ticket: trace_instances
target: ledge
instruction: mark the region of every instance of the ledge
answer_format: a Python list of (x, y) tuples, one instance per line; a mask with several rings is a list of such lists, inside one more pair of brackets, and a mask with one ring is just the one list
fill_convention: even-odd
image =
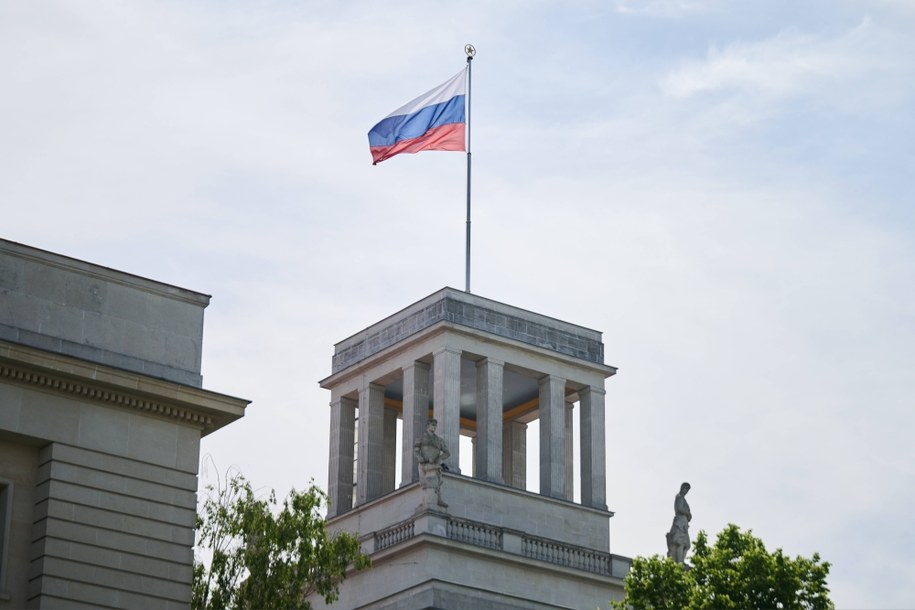
[(127, 409), (136, 410), (198, 426), (202, 429), (204, 436), (242, 417), (250, 401), (110, 367), (5, 341), (0, 341), (0, 378), (21, 384)]
[(336, 344), (332, 364), (332, 375), (342, 371), (388, 348), (421, 331), (441, 323), (449, 323), (529, 345), (566, 356), (603, 366), (604, 350), (600, 332), (454, 289), (446, 287), (348, 338)]

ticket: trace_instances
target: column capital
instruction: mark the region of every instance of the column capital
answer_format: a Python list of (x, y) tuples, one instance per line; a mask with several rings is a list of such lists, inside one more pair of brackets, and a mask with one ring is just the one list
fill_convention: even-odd
[(547, 383), (553, 382), (565, 384), (568, 380), (557, 375), (550, 374), (546, 374), (538, 379), (538, 384), (541, 386)]
[(606, 391), (605, 388), (596, 386), (587, 386), (578, 392), (580, 393), (585, 392), (590, 392), (594, 394), (606, 395)]
[(427, 371), (431, 369), (431, 364), (427, 363), (418, 360), (414, 360), (407, 364), (401, 367), (401, 371), (405, 371), (409, 369), (423, 369)]
[(360, 391), (371, 390), (380, 391), (384, 392), (385, 386), (381, 384), (374, 382), (368, 382), (363, 385)]
[(341, 395), (335, 397), (330, 401), (329, 406), (332, 408), (336, 406), (345, 405), (349, 402), (349, 406), (354, 407), (359, 403), (357, 399)]
[(444, 346), (437, 349), (433, 351), (433, 358), (434, 358), (444, 353), (452, 353), (457, 355), (461, 355), (463, 353), (462, 350), (453, 348), (448, 346)]
[(479, 368), (485, 365), (492, 365), (502, 367), (504, 367), (505, 363), (504, 361), (493, 358), (486, 357), (476, 362), (476, 367)]

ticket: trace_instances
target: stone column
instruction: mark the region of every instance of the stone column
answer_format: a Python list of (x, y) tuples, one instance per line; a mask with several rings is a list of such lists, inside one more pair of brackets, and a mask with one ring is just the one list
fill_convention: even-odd
[(383, 450), (382, 493), (387, 493), (394, 490), (396, 478), (396, 455), (397, 451), (396, 440), (396, 425), (398, 417), (398, 413), (396, 409), (385, 407), (383, 418)]
[(574, 403), (566, 401), (565, 421), (565, 497), (571, 501), (574, 497), (574, 468), (573, 464), (574, 460), (574, 425), (573, 421), (574, 417)]
[(371, 383), (359, 391), (359, 420), (357, 482), (357, 505), (360, 505), (381, 495), (383, 474), (384, 407), (384, 388), (380, 385)]
[(516, 421), (508, 421), (503, 427), (502, 460), (502, 476), (505, 483), (517, 489), (526, 489), (526, 436), (527, 424)]
[(328, 517), (336, 516), (351, 509), (353, 500), (353, 476), (355, 413), (357, 402), (351, 398), (339, 397), (331, 405), (329, 455), (328, 500), (329, 498)]
[(433, 400), (434, 415), (438, 422), (437, 432), (443, 439), (450, 453), (450, 457), (445, 463), (450, 471), (456, 473), (460, 473), (459, 462), (460, 410), (461, 352), (447, 348), (443, 348), (433, 353), (433, 373), (434, 377)]
[(503, 376), (504, 362), (487, 358), (477, 363), (477, 391), (476, 395), (477, 425), (475, 444), (475, 476), (481, 479), (499, 483), (503, 482), (502, 473), (502, 452)]
[(580, 472), (581, 480), (581, 504), (606, 510), (606, 462), (605, 429), (605, 389), (592, 386), (579, 391), (581, 414), (580, 412), (581, 458)]
[(402, 467), (401, 486), (407, 485), (418, 480), (417, 462), (414, 452), (414, 445), (423, 434), (428, 417), (430, 401), (430, 365), (420, 362), (415, 362), (403, 369), (403, 416), (402, 439)]
[(548, 375), (541, 378), (539, 386), (540, 454), (540, 494), (551, 497), (564, 498), (565, 492), (565, 380), (556, 376)]

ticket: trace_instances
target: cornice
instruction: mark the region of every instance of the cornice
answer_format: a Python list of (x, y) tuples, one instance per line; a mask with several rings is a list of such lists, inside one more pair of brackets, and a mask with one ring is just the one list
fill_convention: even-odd
[[(319, 386), (325, 389), (329, 389), (355, 376), (361, 375), (366, 367), (411, 348), (415, 345), (443, 334), (449, 333), (467, 338), (473, 341), (505, 346), (510, 349), (545, 358), (581, 369), (591, 371), (601, 375), (605, 378), (615, 375), (618, 369), (609, 365), (582, 360), (550, 350), (505, 337), (485, 336), (464, 326), (445, 321), (439, 321), (435, 324), (414, 333), (408, 337), (338, 371), (319, 381)], [(457, 349), (462, 352), (467, 350)]]
[(481, 338), (503, 338), (594, 365), (603, 366), (604, 350), (600, 332), (567, 322), (445, 287), (436, 293), (336, 344), (332, 361), (332, 373), (337, 374), (366, 360), (415, 334), (444, 322), (467, 329)]
[(120, 408), (133, 410), (199, 427), (204, 435), (242, 417), (249, 401), (89, 362), (0, 340), (0, 380)]

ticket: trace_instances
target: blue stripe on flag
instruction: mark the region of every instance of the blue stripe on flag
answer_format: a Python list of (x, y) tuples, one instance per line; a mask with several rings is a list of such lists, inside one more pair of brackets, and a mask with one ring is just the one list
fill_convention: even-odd
[(458, 95), (445, 102), (428, 106), (412, 114), (387, 117), (372, 128), (368, 134), (370, 146), (389, 146), (397, 142), (422, 136), (431, 129), (444, 125), (464, 122), (464, 95)]

